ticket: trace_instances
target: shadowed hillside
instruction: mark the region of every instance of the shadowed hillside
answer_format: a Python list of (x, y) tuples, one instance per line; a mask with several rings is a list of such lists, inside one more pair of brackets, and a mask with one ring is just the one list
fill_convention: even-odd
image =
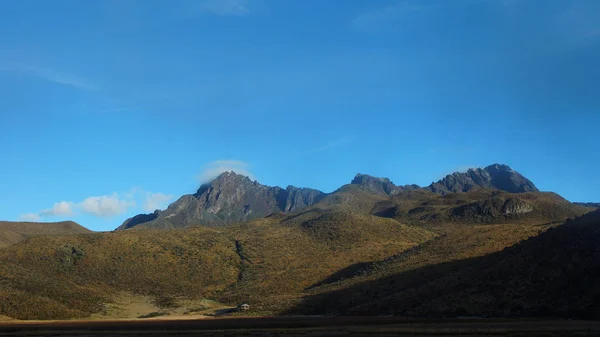
[[(363, 315), (387, 313), (399, 315), (424, 317), (457, 316), (511, 316), (574, 317), (590, 319), (600, 319), (600, 253), (598, 249), (600, 241), (600, 212), (596, 211), (558, 227), (550, 229), (544, 233), (496, 253), (476, 258), (471, 258), (414, 268), (407, 267), (412, 259), (423, 252), (434, 252), (435, 241), (444, 239), (440, 238), (381, 263), (379, 267), (385, 275), (371, 278), (357, 276), (345, 285), (333, 290), (307, 297), (293, 312), (314, 313), (339, 313)], [(375, 265), (364, 273), (375, 273)]]
[(89, 233), (91, 231), (76, 223), (71, 221), (49, 223), (27, 222), (14, 222), (0, 221), (0, 248), (6, 247), (21, 241), (29, 237), (39, 235), (63, 235), (83, 233)]

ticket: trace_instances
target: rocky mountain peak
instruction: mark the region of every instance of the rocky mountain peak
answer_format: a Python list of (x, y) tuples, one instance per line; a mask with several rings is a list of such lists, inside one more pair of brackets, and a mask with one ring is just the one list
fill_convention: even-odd
[(526, 192), (539, 191), (532, 182), (519, 173), (515, 171), (507, 165), (501, 164), (493, 164), (483, 168), (472, 168), (463, 173), (455, 172), (432, 184), (426, 188), (431, 191), (437, 193), (444, 194), (456, 192), (467, 192), (474, 189), (483, 188), (497, 189), (513, 193), (521, 193)]
[(250, 178), (244, 175), (235, 172), (231, 170), (227, 170), (216, 177), (216, 178), (209, 182), (202, 184), (194, 196), (200, 196), (208, 190), (220, 190), (228, 186), (232, 187), (238, 185), (242, 185), (246, 186), (255, 184), (255, 186), (259, 184), (255, 181), (253, 182)]
[(420, 188), (418, 185), (413, 185), (397, 186), (388, 178), (383, 177), (383, 178), (376, 177), (365, 174), (358, 173), (351, 182), (351, 184), (360, 185), (368, 191), (377, 194), (394, 195), (406, 190), (412, 190)]
[(351, 182), (351, 184), (365, 185), (370, 184), (393, 184), (393, 183), (389, 178), (381, 177), (375, 177), (370, 175), (359, 173), (358, 172)]
[(147, 227), (164, 228), (185, 227), (198, 225), (211, 226), (219, 226), (248, 221), (253, 219), (265, 217), (270, 214), (295, 212), (318, 202), (325, 196), (323, 192), (313, 189), (289, 186), (285, 189), (263, 185), (243, 175), (230, 171), (225, 171), (210, 182), (202, 184), (196, 193), (183, 196), (173, 203), (164, 211), (152, 214), (140, 215), (126, 221), (119, 229), (124, 229), (142, 224)]

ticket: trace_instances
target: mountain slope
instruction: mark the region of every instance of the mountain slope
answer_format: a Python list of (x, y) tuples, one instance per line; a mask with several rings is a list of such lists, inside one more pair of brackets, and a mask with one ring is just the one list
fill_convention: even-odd
[(573, 204), (584, 207), (593, 208), (591, 209), (596, 209), (600, 208), (600, 203), (590, 202), (574, 202)]
[(539, 191), (532, 182), (506, 165), (495, 164), (482, 168), (470, 169), (464, 173), (460, 173), (456, 172), (447, 176), (441, 180), (425, 188), (436, 193), (445, 194), (455, 192), (468, 192), (474, 189), (484, 188), (491, 189), (496, 189), (512, 193), (533, 192)]
[(226, 227), (199, 227), (168, 230), (121, 231), (70, 236), (55, 236), (35, 237), (0, 251), (0, 315), (23, 319), (83, 318), (103, 311), (107, 303), (114, 301), (117, 293), (124, 292), (151, 297), (158, 301), (181, 303), (190, 300), (209, 298), (233, 305), (243, 302), (250, 302), (254, 312), (277, 313), (286, 310), (303, 291), (331, 273), (353, 264), (379, 260), (410, 248), (436, 236), (425, 229), (400, 224), (394, 220), (375, 217), (344, 210), (326, 211), (318, 216), (303, 220), (275, 216)]
[(39, 235), (63, 235), (83, 233), (90, 233), (91, 231), (76, 223), (71, 221), (58, 222), (52, 223), (24, 222), (14, 222), (0, 221), (0, 248), (8, 247), (29, 237)]
[[(117, 229), (136, 228), (160, 228), (164, 229), (186, 227), (198, 225), (209, 226), (222, 226), (265, 217), (273, 213), (283, 212), (288, 213), (300, 210), (319, 201), (324, 197), (325, 193), (312, 189), (289, 186), (285, 189), (262, 185), (255, 181), (251, 181), (248, 177), (231, 172), (225, 172), (210, 183), (202, 185), (195, 194), (185, 195), (174, 202), (164, 211), (145, 216), (140, 215), (128, 220)], [(135, 221), (136, 218), (149, 221)]]
[[(363, 315), (369, 315), (385, 313), (415, 317), (470, 316), (567, 317), (589, 319), (600, 319), (600, 221), (600, 211), (595, 211), (496, 253), (474, 258), (465, 257), (459, 260), (421, 266), (409, 267), (414, 258), (423, 253), (431, 254), (436, 252), (436, 241), (446, 240), (441, 237), (383, 262), (380, 267), (367, 270), (376, 277), (372, 278), (356, 275), (355, 279), (336, 289), (307, 297), (293, 312), (322, 312)], [(384, 276), (377, 276), (377, 271)]]

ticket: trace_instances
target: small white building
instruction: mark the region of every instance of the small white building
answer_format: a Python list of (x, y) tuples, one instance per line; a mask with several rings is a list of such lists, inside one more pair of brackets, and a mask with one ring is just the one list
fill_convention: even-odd
[(238, 305), (238, 310), (241, 311), (246, 311), (250, 309), (250, 306), (247, 304), (246, 303)]

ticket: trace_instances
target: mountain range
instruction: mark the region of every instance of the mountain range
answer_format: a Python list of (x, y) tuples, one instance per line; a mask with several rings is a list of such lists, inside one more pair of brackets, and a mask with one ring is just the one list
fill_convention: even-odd
[(0, 253), (0, 316), (16, 319), (108, 319), (207, 314), (216, 315), (240, 303), (250, 303), (252, 315), (318, 314), (375, 315), (387, 314), (420, 317), (486, 316), (491, 317), (558, 317), (600, 319), (600, 272), (597, 253), (600, 215), (594, 207), (572, 203), (553, 192), (540, 192), (531, 181), (505, 165), (495, 165), (450, 175), (428, 186), (396, 185), (390, 180), (359, 173), (351, 182), (330, 193), (307, 188), (266, 186), (234, 172), (225, 172), (190, 195), (184, 195), (165, 209), (132, 217), (113, 232), (90, 232), (76, 224), (0, 223), (0, 240), (5, 237)]
[[(149, 214), (140, 214), (126, 220), (117, 230), (133, 228), (160, 228), (164, 229), (202, 225), (203, 226), (223, 226), (265, 217), (275, 213), (292, 213), (316, 204), (328, 196), (334, 195), (344, 190), (344, 186), (330, 194), (314, 189), (289, 186), (285, 188), (265, 186), (245, 176), (229, 171), (223, 173), (211, 182), (201, 186), (196, 193), (182, 196), (163, 211), (158, 210)], [(392, 197), (404, 192), (421, 190), (443, 195), (459, 192), (469, 192), (488, 189), (498, 190), (514, 193), (537, 192), (539, 191), (532, 182), (506, 165), (495, 164), (482, 168), (470, 169), (463, 173), (455, 172), (424, 188), (414, 185), (397, 186), (387, 178), (380, 178), (358, 173), (349, 184), (358, 186), (363, 190), (374, 194)], [(502, 206), (506, 209), (526, 209), (525, 203), (513, 200)]]

